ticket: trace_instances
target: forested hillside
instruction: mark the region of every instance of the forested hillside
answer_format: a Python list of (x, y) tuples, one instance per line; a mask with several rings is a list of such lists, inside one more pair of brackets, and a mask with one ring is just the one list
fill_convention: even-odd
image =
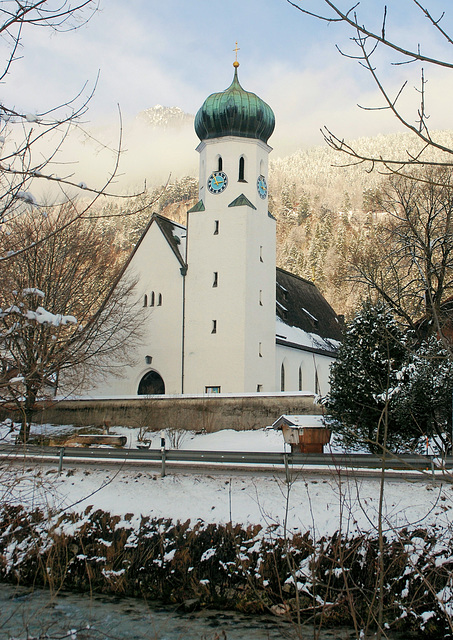
[[(387, 179), (386, 175), (363, 164), (344, 166), (348, 160), (325, 145), (297, 152), (284, 158), (272, 159), (270, 163), (269, 188), (269, 207), (277, 222), (277, 265), (315, 282), (336, 311), (349, 317), (367, 293), (363, 286), (350, 281), (350, 260), (355, 247), (359, 247), (363, 252), (372, 241), (376, 226), (382, 215), (375, 205), (375, 194)], [(118, 240), (127, 254), (138, 239), (152, 212), (157, 212), (182, 224), (186, 224), (186, 211), (196, 203), (198, 196), (197, 177), (188, 176), (164, 186), (158, 187), (134, 199), (125, 208), (124, 201), (110, 204), (108, 210), (116, 212), (134, 210), (138, 205), (139, 213), (124, 217), (114, 218), (108, 223), (117, 226)], [(355, 140), (353, 144), (370, 155), (404, 159), (419, 150), (406, 133)], [(453, 132), (447, 131), (436, 134), (448, 146), (453, 147)]]

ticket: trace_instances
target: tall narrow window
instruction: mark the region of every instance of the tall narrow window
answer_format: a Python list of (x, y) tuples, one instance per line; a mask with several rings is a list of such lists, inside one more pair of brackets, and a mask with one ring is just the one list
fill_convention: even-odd
[(146, 307), (147, 307), (148, 303), (148, 297), (146, 293), (144, 296), (144, 301), (143, 306)]
[(239, 160), (239, 176), (238, 180), (241, 181), (245, 182), (245, 160), (243, 156), (241, 156)]
[(219, 156), (218, 161), (218, 171), (222, 171), (223, 167), (223, 161), (221, 156)]
[(281, 369), (281, 377), (280, 381), (281, 387), (281, 391), (284, 392), (285, 390), (285, 368), (283, 363), (282, 362)]
[(260, 246), (260, 250), (259, 252), (260, 258), (260, 262), (263, 262), (263, 248), (264, 247)]
[(320, 394), (320, 386), (319, 381), (318, 372), (315, 368), (315, 394), (318, 395)]
[(303, 381), (302, 366), (300, 366), (299, 369), (299, 383), (298, 385), (299, 391), (302, 391), (303, 385)]
[(214, 272), (213, 277), (213, 287), (217, 287), (218, 285), (218, 272)]
[(217, 320), (213, 320), (212, 323), (212, 328), (211, 333), (213, 334), (217, 333)]
[(262, 392), (262, 384), (257, 384), (257, 392)]
[(259, 353), (259, 357), (262, 357), (262, 344), (263, 343), (259, 342), (259, 347), (258, 351)]
[(155, 295), (154, 290), (153, 292), (151, 292), (150, 301), (150, 305), (152, 308), (155, 304)]
[(260, 290), (259, 293), (259, 305), (262, 306), (263, 306), (262, 295), (262, 290)]
[(215, 220), (214, 233), (214, 235), (218, 235), (219, 233), (219, 221), (217, 220)]
[(162, 306), (162, 295), (160, 292), (158, 295), (158, 299), (157, 306)]

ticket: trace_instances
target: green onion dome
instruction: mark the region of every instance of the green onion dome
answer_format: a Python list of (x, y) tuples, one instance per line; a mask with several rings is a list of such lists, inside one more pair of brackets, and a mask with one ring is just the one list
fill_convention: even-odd
[(275, 117), (271, 107), (255, 94), (244, 90), (239, 82), (237, 71), (239, 65), (236, 61), (233, 81), (225, 91), (211, 94), (204, 102), (195, 117), (195, 130), (198, 137), (202, 140), (227, 136), (234, 136), (258, 139), (266, 143), (275, 128)]

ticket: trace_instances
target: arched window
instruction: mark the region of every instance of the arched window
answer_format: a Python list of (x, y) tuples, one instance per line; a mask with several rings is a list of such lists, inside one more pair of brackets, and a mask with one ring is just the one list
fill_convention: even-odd
[(162, 295), (160, 292), (158, 295), (158, 299), (157, 306), (162, 306)]
[(146, 293), (144, 296), (144, 299), (143, 306), (146, 307), (148, 306), (148, 297)]
[(218, 171), (222, 171), (223, 167), (223, 161), (221, 156), (219, 156), (218, 159)]
[(241, 156), (239, 160), (239, 176), (238, 180), (240, 181), (244, 181), (245, 183), (245, 161), (244, 156)]
[(161, 376), (155, 371), (150, 371), (144, 375), (140, 381), (137, 393), (139, 395), (144, 395), (165, 394), (165, 385), (163, 380)]
[(282, 363), (281, 368), (281, 377), (280, 381), (281, 391), (284, 392), (285, 390), (285, 368), (284, 363)]
[(151, 291), (150, 302), (150, 307), (153, 307), (155, 304), (155, 295), (154, 290), (152, 293)]

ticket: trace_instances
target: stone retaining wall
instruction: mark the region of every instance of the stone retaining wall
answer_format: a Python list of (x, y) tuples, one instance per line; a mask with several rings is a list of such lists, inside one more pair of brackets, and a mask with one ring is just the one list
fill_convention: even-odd
[(314, 404), (314, 395), (302, 394), (284, 394), (274, 395), (253, 394), (236, 396), (226, 395), (188, 396), (151, 396), (127, 399), (71, 400), (61, 401), (38, 412), (34, 421), (43, 423), (88, 425), (101, 424), (106, 421), (112, 425), (121, 425), (135, 427), (149, 427), (154, 429), (178, 428), (198, 431), (204, 429), (209, 432), (225, 429), (247, 430), (260, 428), (272, 424), (281, 414), (321, 414), (321, 406)]

